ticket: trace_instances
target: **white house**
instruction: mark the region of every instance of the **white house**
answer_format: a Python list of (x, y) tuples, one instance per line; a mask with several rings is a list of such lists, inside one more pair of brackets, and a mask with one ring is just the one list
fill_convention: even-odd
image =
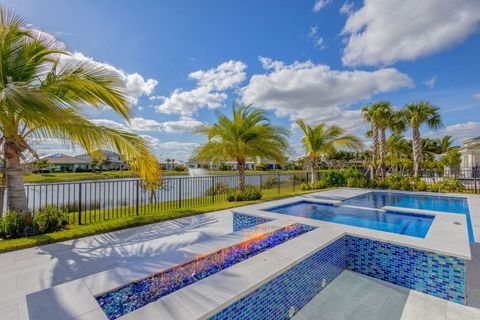
[(460, 149), (461, 159), (460, 169), (464, 172), (464, 175), (471, 175), (472, 169), (477, 168), (477, 172), (480, 172), (480, 136), (475, 138), (469, 139), (463, 141), (464, 147)]
[[(124, 170), (128, 169), (128, 167), (121, 158), (119, 154), (111, 151), (105, 150), (99, 150), (95, 152), (101, 153), (100, 160), (100, 165), (102, 170)], [(85, 154), (77, 155), (76, 158), (92, 163), (92, 157), (86, 153)]]

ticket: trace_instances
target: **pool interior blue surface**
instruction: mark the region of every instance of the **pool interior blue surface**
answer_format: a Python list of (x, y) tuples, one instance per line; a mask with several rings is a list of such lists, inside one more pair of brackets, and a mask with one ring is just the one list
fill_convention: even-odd
[(307, 218), (342, 224), (406, 235), (421, 238), (425, 237), (433, 221), (434, 217), (429, 215), (421, 215), (386, 211), (386, 212), (368, 209), (351, 208), (347, 207), (327, 205), (308, 201), (302, 201), (278, 207), (267, 209), (266, 211), (283, 214)]
[(350, 205), (373, 208), (381, 208), (385, 206), (393, 206), (397, 207), (446, 212), (466, 215), (468, 233), (470, 242), (473, 243), (474, 241), (473, 231), (468, 206), (467, 198), (442, 196), (408, 194), (391, 192), (378, 192), (374, 191), (357, 196), (343, 201), (342, 204)]

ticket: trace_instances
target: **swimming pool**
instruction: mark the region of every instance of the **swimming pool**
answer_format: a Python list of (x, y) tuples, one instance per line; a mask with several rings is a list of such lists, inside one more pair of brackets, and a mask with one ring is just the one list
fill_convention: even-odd
[(283, 214), (342, 224), (406, 235), (421, 238), (425, 237), (433, 221), (434, 217), (429, 215), (422, 215), (365, 209), (353, 208), (329, 205), (306, 201), (301, 201), (292, 204), (266, 209), (266, 211)]
[(373, 191), (351, 198), (344, 200), (341, 204), (373, 208), (381, 208), (385, 206), (393, 206), (397, 207), (418, 209), (453, 213), (466, 215), (468, 233), (470, 242), (473, 243), (474, 241), (473, 231), (469, 212), (467, 199), (462, 197), (437, 196), (431, 195), (413, 194), (390, 192), (383, 192)]

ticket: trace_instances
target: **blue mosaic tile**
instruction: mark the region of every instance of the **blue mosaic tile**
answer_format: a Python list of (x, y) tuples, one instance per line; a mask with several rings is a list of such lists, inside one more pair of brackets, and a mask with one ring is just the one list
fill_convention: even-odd
[(345, 240), (342, 238), (329, 245), (311, 256), (296, 264), (288, 270), (269, 281), (257, 289), (238, 300), (210, 318), (211, 320), (230, 319), (240, 320), (245, 319), (253, 320), (262, 319), (273, 319), (278, 320), (289, 319), (289, 309), (293, 306), (297, 312), (300, 309), (317, 294), (322, 290), (322, 280), (325, 279), (327, 284), (337, 277), (345, 268)]
[(233, 215), (233, 232), (234, 232), (252, 227), (261, 224), (271, 221), (273, 220), (271, 219), (263, 218), (255, 216), (248, 215), (234, 212)]
[(465, 261), (461, 259), (389, 243), (351, 236), (346, 236), (345, 241), (347, 269), (372, 277), (458, 303), (465, 304), (466, 295), (465, 272)]

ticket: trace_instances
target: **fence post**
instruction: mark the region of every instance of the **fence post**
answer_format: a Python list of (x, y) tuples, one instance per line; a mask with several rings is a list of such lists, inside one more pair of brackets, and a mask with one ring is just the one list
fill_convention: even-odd
[(79, 189), (78, 198), (78, 225), (81, 225), (81, 219), (82, 203), (81, 205), (82, 199), (82, 186), (80, 182), (78, 185)]
[(293, 184), (293, 191), (295, 191), (296, 178), (295, 173), (292, 174)]
[(259, 189), (262, 190), (263, 179), (263, 175), (261, 173), (260, 176), (260, 184)]
[(280, 194), (280, 175), (281, 174), (277, 173), (277, 193)]
[(474, 192), (476, 193), (478, 192), (477, 185), (477, 172), (478, 168), (476, 166), (472, 168), (473, 170), (474, 186)]
[(182, 178), (177, 178), (179, 182), (179, 187), (178, 196), (179, 200), (178, 198), (179, 208), (183, 207), (182, 206)]
[(140, 180), (137, 180), (136, 183), (136, 214), (138, 217), (139, 213), (139, 198), (140, 194), (139, 190), (140, 186)]
[(212, 198), (211, 196), (212, 200), (212, 203), (215, 203), (215, 195), (216, 191), (215, 186), (215, 176), (212, 176), (211, 178), (211, 182)]

